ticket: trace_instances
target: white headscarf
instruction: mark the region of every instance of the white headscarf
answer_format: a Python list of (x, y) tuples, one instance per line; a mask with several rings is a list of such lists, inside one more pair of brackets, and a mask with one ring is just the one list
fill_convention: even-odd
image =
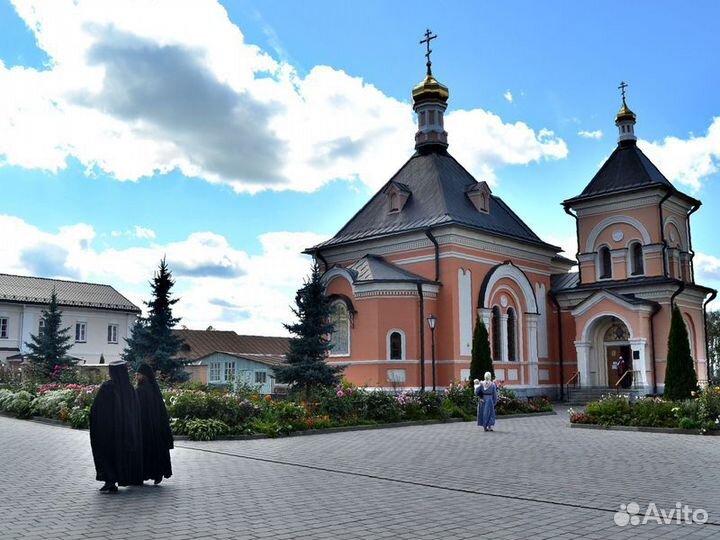
[(484, 379), (482, 383), (484, 388), (487, 389), (492, 383), (492, 374), (489, 372), (485, 372), (484, 377)]

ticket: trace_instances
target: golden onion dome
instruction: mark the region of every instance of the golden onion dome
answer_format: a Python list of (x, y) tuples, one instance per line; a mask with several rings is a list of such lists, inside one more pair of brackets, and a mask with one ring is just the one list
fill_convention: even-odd
[(430, 99), (439, 99), (443, 101), (447, 101), (449, 97), (449, 91), (447, 87), (438, 81), (429, 73), (424, 80), (413, 89), (412, 94), (413, 100), (415, 103)]
[(621, 108), (616, 116), (616, 123), (626, 120), (631, 120), (635, 121), (636, 117), (635, 113), (630, 110), (627, 106), (623, 98), (623, 103)]

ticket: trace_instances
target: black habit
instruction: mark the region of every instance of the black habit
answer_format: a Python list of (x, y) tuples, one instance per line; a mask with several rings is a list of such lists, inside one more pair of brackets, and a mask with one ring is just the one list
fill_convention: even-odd
[(128, 375), (127, 364), (118, 362), (109, 365), (110, 379), (102, 384), (92, 404), (90, 415), (90, 435), (92, 451), (96, 470), (96, 480), (108, 483), (116, 483), (121, 486), (143, 484), (142, 465), (142, 434), (140, 416), (140, 409), (137, 397)]
[(140, 405), (142, 423), (144, 479), (151, 479), (158, 483), (164, 478), (172, 477), (172, 470), (169, 450), (174, 447), (174, 443), (166, 407), (158, 384), (153, 369), (146, 364), (142, 364), (137, 371), (145, 377), (144, 381), (139, 382), (136, 390)]

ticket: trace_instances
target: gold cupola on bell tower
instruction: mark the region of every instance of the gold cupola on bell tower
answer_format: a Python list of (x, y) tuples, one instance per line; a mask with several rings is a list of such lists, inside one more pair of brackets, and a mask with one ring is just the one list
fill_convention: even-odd
[(435, 79), (432, 73), (430, 55), (433, 51), (429, 48), (431, 40), (437, 38), (428, 28), (425, 34), (425, 38), (419, 44), (426, 44), (426, 64), (427, 70), (425, 79), (412, 90), (413, 108), (418, 118), (418, 129), (415, 136), (415, 146), (417, 150), (425, 149), (430, 150), (434, 148), (446, 149), (448, 145), (447, 133), (444, 129), (444, 113), (447, 108), (447, 102), (450, 94), (447, 87)]

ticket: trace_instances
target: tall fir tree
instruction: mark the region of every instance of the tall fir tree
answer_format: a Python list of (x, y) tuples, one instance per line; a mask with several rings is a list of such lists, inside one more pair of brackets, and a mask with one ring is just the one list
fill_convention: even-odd
[(324, 293), (319, 266), (315, 263), (310, 277), (297, 292), (295, 298), (296, 307), (291, 309), (298, 319), (296, 323), (283, 325), (293, 336), (289, 343), (289, 351), (286, 355), (286, 364), (273, 368), (277, 382), (291, 384), (294, 389), (302, 389), (307, 399), (314, 387), (335, 385), (339, 383), (343, 368), (327, 364), (326, 358), (331, 347), (328, 337), (334, 329), (329, 320), (331, 313), (331, 301)]
[(697, 377), (693, 359), (691, 353), (687, 330), (680, 311), (676, 304), (672, 311), (671, 324), (668, 342), (668, 348), (665, 377), (664, 397), (669, 400), (681, 400), (690, 398), (692, 392), (697, 390)]
[(160, 263), (158, 270), (150, 283), (152, 291), (152, 300), (145, 303), (148, 308), (148, 318), (138, 318), (135, 322), (122, 357), (135, 367), (144, 362), (153, 366), (155, 370), (160, 371), (163, 378), (170, 382), (183, 382), (189, 378), (189, 374), (183, 370), (184, 363), (178, 356), (183, 340), (171, 331), (181, 319), (173, 317), (172, 308), (179, 300), (171, 298), (171, 290), (175, 283), (172, 278), (172, 274), (164, 257)]
[(70, 332), (70, 328), (61, 329), (62, 317), (62, 312), (59, 307), (55, 290), (53, 289), (48, 307), (42, 311), (41, 319), (43, 331), (37, 335), (30, 335), (31, 341), (24, 344), (31, 350), (29, 356), (36, 372), (44, 377), (48, 377), (56, 365), (66, 367), (74, 365), (75, 361), (67, 356), (67, 352), (72, 346)]
[(473, 338), (471, 355), (470, 374), (470, 380), (478, 379), (483, 380), (485, 372), (491, 372), (493, 380), (495, 376), (490, 348), (489, 337), (487, 329), (484, 323), (477, 316)]
[(720, 311), (708, 311), (706, 318), (707, 333), (706, 338), (708, 346), (709, 369), (710, 375), (709, 374), (710, 381), (714, 384), (718, 384), (720, 373)]

